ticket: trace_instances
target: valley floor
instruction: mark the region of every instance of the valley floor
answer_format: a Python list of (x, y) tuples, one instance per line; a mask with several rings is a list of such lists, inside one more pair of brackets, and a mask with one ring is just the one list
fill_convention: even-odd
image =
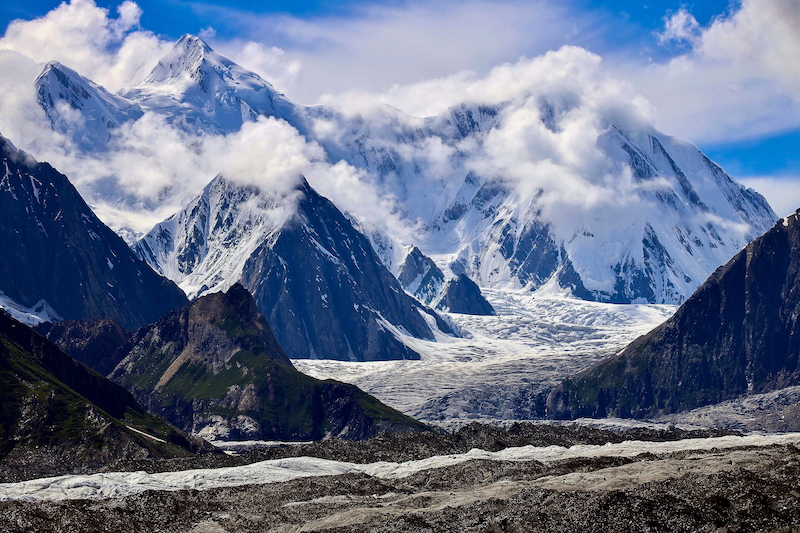
[[(591, 444), (512, 447), (497, 451), (437, 456), (401, 463), (384, 462), (361, 464), (310, 458), (280, 459), (229, 468), (146, 474), (142, 472), (68, 477), (31, 481), (24, 496), (15, 492), (21, 484), (0, 484), (0, 530), (10, 532), (34, 531), (73, 532), (118, 531), (148, 531), (214, 533), (261, 531), (604, 531), (798, 531), (800, 526), (800, 434), (687, 438), (667, 442), (629, 441)], [(541, 429), (530, 426), (517, 430), (555, 439), (579, 435), (588, 440), (601, 436), (601, 430)], [(126, 475), (129, 492), (103, 493), (110, 485), (99, 480), (121, 480)], [(484, 426), (471, 436), (503, 438), (511, 433), (494, 434)], [(411, 437), (412, 448), (422, 440), (436, 437)], [(154, 479), (166, 484), (160, 487), (153, 486)], [(45, 489), (30, 490), (35, 484)]]
[(536, 418), (537, 396), (564, 378), (621, 349), (628, 343), (669, 318), (676, 311), (676, 306), (639, 304), (627, 305), (606, 304), (552, 296), (541, 297), (529, 292), (483, 289), (484, 294), (497, 312), (497, 316), (446, 315), (465, 333), (464, 338), (438, 337), (434, 343), (407, 337), (403, 340), (421, 355), (421, 360), (365, 363), (315, 360), (292, 360), (298, 370), (321, 379), (334, 379), (354, 384), (387, 404), (423, 421), (451, 428), (476, 420), (485, 421), (514, 420)]

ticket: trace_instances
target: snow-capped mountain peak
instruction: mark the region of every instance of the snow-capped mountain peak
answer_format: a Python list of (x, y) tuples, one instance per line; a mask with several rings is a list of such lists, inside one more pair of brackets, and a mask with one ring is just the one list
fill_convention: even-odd
[(191, 299), (207, 293), (227, 290), (240, 279), (245, 262), (283, 223), (295, 210), (294, 202), (296, 194), (281, 197), (263, 192), (256, 187), (239, 185), (220, 174), (204, 188), (201, 194), (180, 211), (155, 227), (134, 248), (137, 254), (151, 264), (163, 275), (179, 284)]
[(125, 97), (135, 101), (145, 108), (165, 116), (170, 122), (185, 123), (193, 129), (218, 133), (229, 133), (237, 130), (246, 122), (255, 120), (260, 116), (271, 116), (295, 123), (295, 105), (290, 102), (269, 83), (255, 73), (243, 68), (228, 58), (216, 52), (200, 38), (187, 34), (182, 37), (158, 63), (144, 81), (136, 87), (122, 92)]
[(93, 151), (103, 148), (109, 142), (113, 130), (129, 120), (135, 120), (142, 116), (143, 110), (136, 104), (123, 97), (112, 94), (99, 85), (56, 61), (47, 63), (35, 81), (38, 102), (44, 111), (54, 130), (69, 135), (82, 150)]
[(184, 77), (190, 77), (196, 74), (211, 54), (215, 54), (211, 48), (200, 38), (186, 33), (176, 43), (171, 51), (162, 58), (146, 78), (143, 84), (155, 84)]
[(434, 313), (406, 294), (399, 283), (383, 265), (366, 237), (359, 233), (330, 201), (320, 195), (304, 180), (286, 196), (216, 177), (199, 196), (175, 215), (158, 225), (134, 246), (136, 253), (160, 272), (174, 280), (192, 297), (224, 290), (240, 281), (251, 293), (270, 323), (282, 347), (293, 358), (325, 358), (360, 360), (418, 358), (417, 354), (397, 339), (403, 331), (419, 338), (433, 340), (433, 328), (450, 333), (449, 327)]

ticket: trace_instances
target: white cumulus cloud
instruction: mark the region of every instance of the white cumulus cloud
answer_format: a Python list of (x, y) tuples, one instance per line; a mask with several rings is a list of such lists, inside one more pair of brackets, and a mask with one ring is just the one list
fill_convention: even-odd
[(114, 92), (122, 87), (135, 84), (142, 80), (172, 44), (161, 41), (151, 32), (141, 29), (139, 23), (142, 12), (139, 6), (131, 0), (126, 0), (118, 6), (115, 18), (107, 9), (98, 7), (93, 0), (72, 0), (63, 3), (42, 17), (29, 21), (17, 20), (10, 23), (0, 41), (0, 49), (14, 50), (41, 63), (56, 60), (72, 68)]

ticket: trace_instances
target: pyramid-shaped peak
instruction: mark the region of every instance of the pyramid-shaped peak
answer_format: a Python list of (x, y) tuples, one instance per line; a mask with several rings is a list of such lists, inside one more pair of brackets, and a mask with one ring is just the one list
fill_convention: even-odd
[(60, 70), (64, 69), (64, 67), (60, 62), (55, 60), (50, 60), (52, 61), (47, 62), (43, 68), (42, 71), (43, 73), (48, 71), (51, 70)]
[(162, 57), (146, 79), (144, 83), (158, 83), (193, 75), (210, 56), (218, 56), (222, 59), (207, 43), (197, 36), (186, 34), (180, 38), (166, 55)]
[(68, 78), (74, 81), (81, 81), (84, 85), (87, 81), (74, 70), (57, 61), (53, 60), (46, 63), (37, 77), (37, 82), (41, 79), (45, 77), (50, 73), (54, 73), (57, 78), (62, 79)]
[(187, 34), (179, 39), (172, 48), (158, 63), (143, 82), (135, 87), (121, 91), (121, 95), (135, 102), (145, 109), (151, 109), (163, 115), (171, 122), (178, 122), (194, 132), (201, 131), (225, 134), (239, 130), (244, 122), (256, 121), (259, 116), (271, 116), (286, 120), (293, 125), (298, 125), (296, 106), (290, 102), (270, 84), (254, 72), (242, 67), (229, 58), (215, 51), (201, 38)]
[(197, 36), (186, 33), (176, 43), (173, 48), (177, 50), (187, 51), (187, 52), (196, 50), (205, 53), (212, 52), (213, 50), (203, 39)]

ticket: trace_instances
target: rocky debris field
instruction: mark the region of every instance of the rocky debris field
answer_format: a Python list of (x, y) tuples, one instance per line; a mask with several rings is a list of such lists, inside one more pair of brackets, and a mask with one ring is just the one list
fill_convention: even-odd
[(362, 464), (384, 461), (399, 462), (425, 459), (435, 456), (465, 453), (475, 448), (493, 452), (513, 447), (554, 445), (567, 447), (579, 444), (596, 445), (634, 440), (662, 442), (693, 438), (717, 437), (738, 434), (725, 430), (686, 430), (673, 427), (666, 429), (632, 428), (621, 431), (613, 431), (574, 424), (556, 425), (523, 422), (512, 424), (507, 430), (487, 424), (472, 423), (452, 433), (385, 433), (375, 438), (359, 441), (329, 439), (308, 444), (261, 447), (254, 445), (252, 450), (236, 455), (209, 454), (186, 458), (137, 460), (114, 463), (100, 470), (108, 472), (131, 471), (144, 471), (149, 473), (238, 466), (269, 460), (296, 457), (309, 457)]
[[(291, 481), (200, 490), (152, 491), (106, 500), (0, 501), (0, 532), (172, 532), (217, 533), (277, 531), (451, 531), (464, 532), (593, 531), (604, 532), (631, 531), (800, 532), (800, 447), (787, 444), (640, 454), (632, 457), (616, 456), (575, 457), (550, 462), (487, 460), (477, 459), (389, 478), (353, 473), (297, 479)], [(632, 440), (662, 442), (722, 436), (722, 431), (635, 428), (617, 432), (574, 425), (558, 426), (524, 423), (505, 429), (474, 423), (452, 434), (387, 434), (362, 442), (330, 440), (305, 445), (262, 448), (236, 456), (215, 454), (193, 458), (117, 463), (113, 470), (176, 471), (242, 465), (270, 459), (305, 456), (364, 464), (383, 460), (406, 461), (466, 452), (474, 447), (496, 452), (510, 447), (618, 443)]]
[(714, 531), (719, 532), (800, 531), (800, 448), (789, 445), (696, 452), (692, 451), (661, 455), (645, 454), (632, 458), (608, 457), (570, 459), (547, 465), (539, 462), (472, 461), (449, 467), (427, 470), (399, 479), (378, 479), (361, 473), (300, 479), (288, 482), (199, 491), (147, 492), (125, 498), (96, 501), (84, 500), (39, 503), (0, 502), (0, 530), (7, 532), (49, 531), (54, 532), (138, 531), (210, 533), (264, 531), (408, 531), (501, 532), (559, 531), (613, 532), (622, 531)]

